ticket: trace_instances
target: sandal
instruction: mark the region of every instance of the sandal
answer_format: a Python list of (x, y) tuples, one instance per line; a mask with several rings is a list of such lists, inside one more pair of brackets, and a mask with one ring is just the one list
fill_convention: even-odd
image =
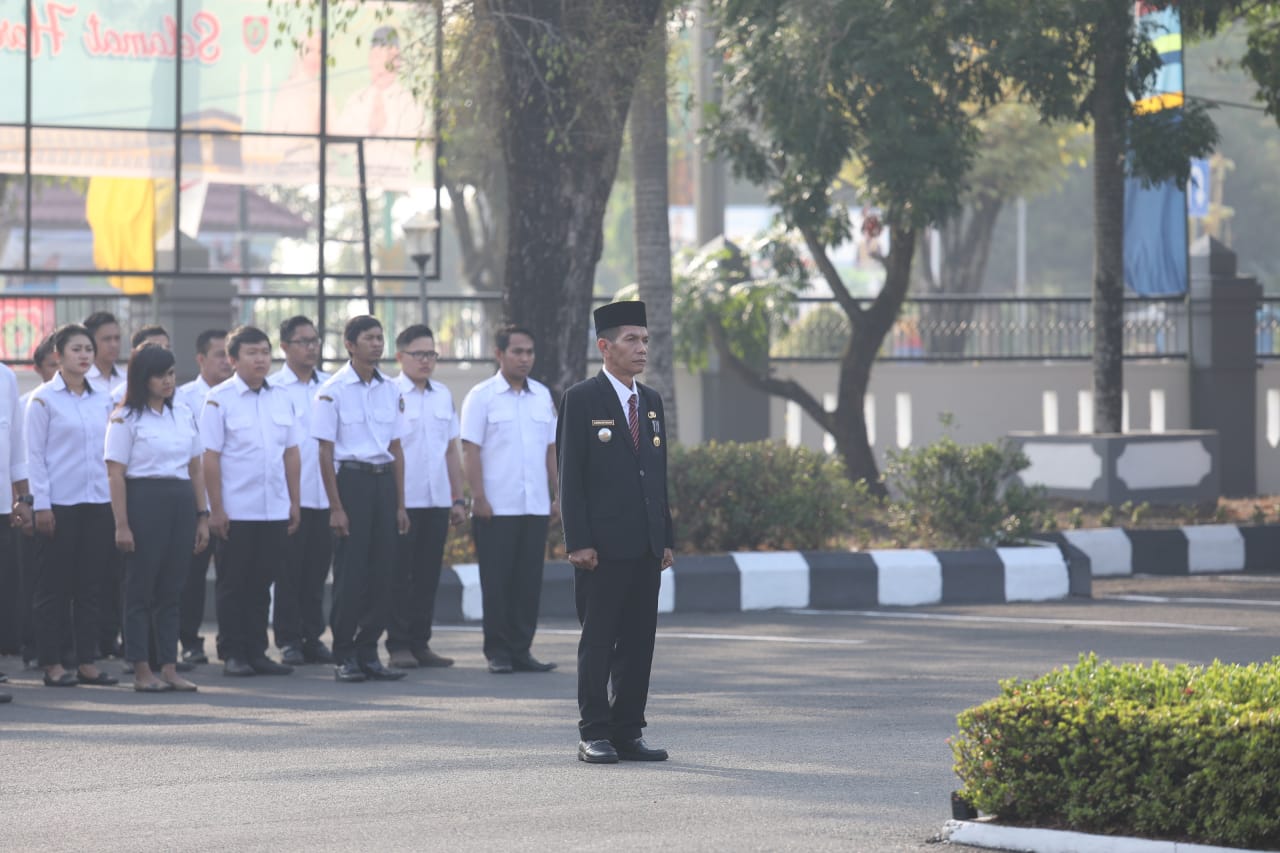
[(83, 673), (77, 671), (76, 677), (79, 684), (93, 686), (110, 686), (118, 684), (120, 680), (101, 670), (96, 676), (92, 677), (85, 676)]
[(59, 678), (52, 678), (47, 672), (43, 678), (43, 683), (49, 687), (70, 687), (75, 686), (79, 683), (77, 679), (76, 674), (69, 671), (65, 671)]
[(175, 688), (170, 684), (161, 680), (157, 680), (151, 682), (134, 684), (134, 691), (142, 693), (154, 693), (171, 692)]
[(171, 690), (178, 692), (198, 692), (198, 687), (196, 684), (184, 679), (167, 680), (162, 678), (161, 680), (168, 685)]

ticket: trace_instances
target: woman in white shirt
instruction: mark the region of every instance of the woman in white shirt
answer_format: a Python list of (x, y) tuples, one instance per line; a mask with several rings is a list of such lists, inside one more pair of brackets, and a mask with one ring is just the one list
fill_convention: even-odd
[[(44, 669), (46, 686), (112, 685), (118, 680), (95, 667), (100, 615), (106, 594), (106, 559), (110, 556), (112, 523), (105, 464), (100, 453), (112, 404), (106, 381), (89, 381), (85, 376), (94, 363), (95, 344), (86, 327), (68, 324), (55, 332), (55, 347), (62, 365), (55, 376), (32, 393), (25, 415), (28, 440), (29, 485), (33, 498), (36, 533), (40, 538), (38, 579), (34, 605), (39, 662)], [(69, 648), (74, 661), (63, 661), (63, 650)], [(75, 673), (64, 668), (64, 662), (75, 668)]]
[[(202, 448), (193, 413), (183, 404), (174, 405), (175, 358), (170, 350), (150, 343), (134, 349), (129, 365), (124, 400), (112, 416), (106, 432), (105, 454), (115, 526), (115, 545), (125, 556), (124, 644), (126, 660), (133, 664), (136, 692), (196, 691), (196, 685), (176, 674), (180, 593), (191, 553), (202, 551), (209, 540), (202, 465)], [(155, 655), (161, 669), (159, 677), (152, 671), (149, 638), (155, 636)]]

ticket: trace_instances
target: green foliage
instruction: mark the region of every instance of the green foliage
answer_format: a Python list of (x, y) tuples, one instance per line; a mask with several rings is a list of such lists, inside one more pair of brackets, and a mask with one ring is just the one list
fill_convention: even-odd
[(1072, 508), (1069, 515), (1069, 521), (1071, 529), (1081, 529), (1084, 524), (1084, 518), (1083, 509), (1077, 506)]
[(865, 485), (850, 483), (839, 460), (802, 448), (791, 448), (775, 442), (739, 443), (710, 443), (702, 446), (673, 446), (669, 460), (672, 513), (680, 552), (716, 552), (759, 549), (818, 549), (830, 544), (833, 539), (852, 530), (859, 516), (872, 506)]
[(1030, 681), (1004, 680), (998, 697), (958, 715), (959, 735), (951, 741), (956, 771), (963, 783), (960, 794), (979, 809), (1008, 822), (1063, 827), (1082, 831), (1186, 839), (1211, 844), (1273, 849), (1280, 845), (1280, 660), (1245, 666), (1216, 662), (1206, 667), (1126, 664), (1116, 665), (1082, 654), (1076, 667), (1064, 667)]
[(1099, 524), (1103, 527), (1110, 527), (1114, 526), (1116, 513), (1114, 507), (1108, 505), (1101, 511), (1099, 518)]
[(1016, 474), (1030, 465), (1026, 456), (1007, 440), (970, 446), (961, 445), (948, 435), (926, 447), (889, 451), (886, 477), (893, 491), (901, 497), (888, 505), (890, 527), (905, 541), (925, 539), (935, 548), (987, 546), (1024, 540), (1042, 528), (1049, 513), (1043, 487), (1028, 488), (1015, 479)]
[(1265, 511), (1262, 506), (1258, 504), (1254, 504), (1250, 518), (1250, 523), (1256, 525), (1264, 525), (1267, 521), (1267, 516)]
[(1143, 522), (1152, 509), (1150, 502), (1145, 501), (1132, 510), (1130, 516), (1130, 524), (1134, 527), (1139, 527)]

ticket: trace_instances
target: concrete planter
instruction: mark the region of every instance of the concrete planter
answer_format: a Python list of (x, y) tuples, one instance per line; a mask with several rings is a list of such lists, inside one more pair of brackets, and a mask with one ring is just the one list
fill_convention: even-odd
[(1144, 529), (1104, 528), (1073, 530), (1038, 536), (1041, 540), (1072, 546), (1087, 555), (1094, 577), (1142, 574), (1175, 575), (1240, 572), (1259, 573), (1280, 573), (1280, 525), (1246, 525), (1208, 524), (1165, 529)]
[(1044, 485), (1050, 496), (1116, 505), (1125, 502), (1163, 504), (1202, 503), (1216, 501), (1220, 494), (1219, 438), (1214, 430), (1187, 430), (1161, 433), (1093, 434), (1068, 434), (1054, 435), (1017, 431), (1008, 435), (1031, 460), (1031, 466), (1019, 475), (1025, 485)]

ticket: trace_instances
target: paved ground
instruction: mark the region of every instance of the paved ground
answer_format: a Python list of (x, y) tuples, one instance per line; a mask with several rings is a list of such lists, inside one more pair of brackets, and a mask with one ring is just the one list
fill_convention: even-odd
[(1002, 676), (1033, 676), (1091, 650), (1115, 660), (1255, 661), (1280, 652), (1280, 578), (1118, 579), (1096, 583), (1094, 601), (822, 614), (784, 613), (663, 617), (650, 710), (650, 741), (672, 750), (669, 763), (590, 767), (575, 761), (574, 625), (545, 623), (534, 651), (562, 664), (552, 675), (492, 676), (483, 671), (475, 629), (443, 629), (433, 646), (461, 660), (453, 670), (416, 671), (399, 684), (340, 685), (317, 666), (284, 678), (228, 679), (206, 666), (199, 695), (143, 697), (121, 688), (45, 689), (12, 658), (0, 659), (16, 702), (0, 708), (0, 850), (99, 850), (797, 850), (892, 851), (924, 849), (949, 815), (948, 794), (955, 785), (947, 744), (958, 711), (993, 694)]

